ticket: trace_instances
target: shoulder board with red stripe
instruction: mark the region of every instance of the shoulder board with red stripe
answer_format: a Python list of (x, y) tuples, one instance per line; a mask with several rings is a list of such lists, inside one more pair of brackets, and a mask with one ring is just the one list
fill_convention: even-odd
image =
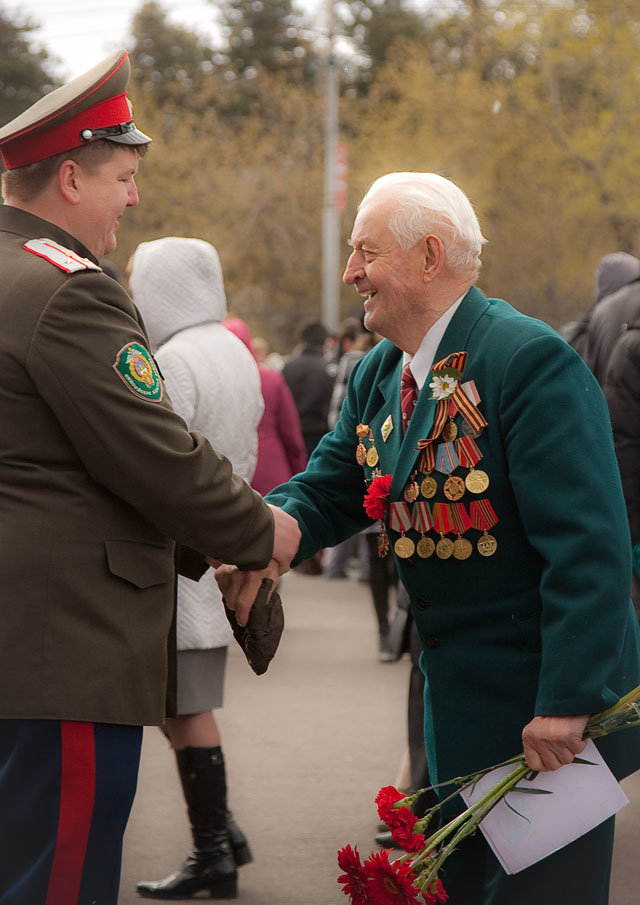
[(102, 268), (89, 259), (82, 257), (75, 252), (62, 246), (48, 238), (29, 240), (23, 247), (28, 251), (47, 260), (67, 273), (74, 273), (79, 271), (88, 270), (102, 272)]

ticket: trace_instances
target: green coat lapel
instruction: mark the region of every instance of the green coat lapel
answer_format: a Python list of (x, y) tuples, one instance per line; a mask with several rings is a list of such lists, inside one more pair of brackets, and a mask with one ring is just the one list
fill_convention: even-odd
[[(437, 400), (430, 398), (429, 377), (422, 388), (407, 432), (403, 440), (400, 422), (400, 363), (394, 375), (398, 417), (398, 432), (401, 443), (397, 448), (397, 457), (394, 468), (384, 472), (393, 474), (391, 489), (391, 500), (399, 500), (402, 496), (402, 491), (419, 458), (418, 441), (428, 435), (434, 420)], [(470, 335), (477, 321), (489, 306), (489, 302), (479, 290), (473, 286), (466, 295), (454, 315), (438, 347), (434, 363), (452, 353), (467, 350)], [(472, 364), (471, 356), (467, 364)]]
[[(378, 383), (378, 389), (382, 396), (382, 403), (375, 415), (371, 420), (370, 425), (376, 447), (380, 456), (378, 467), (384, 474), (393, 474), (395, 466), (403, 440), (400, 400), (400, 376), (402, 368), (402, 355), (398, 362)], [(383, 439), (382, 426), (390, 415), (392, 419), (393, 427), (385, 442)]]

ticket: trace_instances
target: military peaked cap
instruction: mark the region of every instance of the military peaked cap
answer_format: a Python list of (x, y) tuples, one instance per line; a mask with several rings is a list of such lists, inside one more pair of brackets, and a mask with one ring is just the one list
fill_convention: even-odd
[(101, 139), (128, 145), (139, 145), (148, 143), (152, 140), (136, 128), (132, 120), (132, 110), (126, 94), (130, 73), (130, 64), (127, 52), (120, 50), (99, 63), (89, 71), (43, 97), (21, 114), (0, 129), (0, 148), (6, 170), (18, 168)]

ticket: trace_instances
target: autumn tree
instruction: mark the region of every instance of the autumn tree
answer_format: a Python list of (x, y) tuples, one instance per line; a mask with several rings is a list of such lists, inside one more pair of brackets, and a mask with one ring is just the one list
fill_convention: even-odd
[[(351, 142), (351, 155), (359, 160), (358, 181), (351, 180), (352, 205), (372, 178), (392, 169), (434, 170), (455, 180), (468, 192), (479, 213), (488, 241), (480, 283), (489, 293), (508, 297), (522, 310), (560, 326), (591, 302), (593, 275), (600, 255), (622, 248), (637, 253), (640, 233), (637, 205), (628, 189), (640, 175), (640, 157), (635, 139), (640, 122), (637, 83), (638, 29), (628, 26), (634, 20), (630, 6), (615, 9), (603, 1), (597, 10), (594, 3), (588, 12), (539, 2), (510, 4), (511, 15), (526, 10), (526, 17), (516, 17), (523, 30), (515, 36), (511, 21), (500, 16), (491, 22), (486, 44), (492, 50), (522, 48), (521, 65), (496, 67), (488, 74), (484, 55), (475, 67), (453, 55), (448, 64), (425, 55), (417, 44), (401, 46), (378, 72), (366, 105), (372, 114), (367, 121), (360, 118), (358, 132)], [(347, 105), (345, 119), (353, 123), (356, 113)], [(502, 23), (508, 31), (504, 37), (499, 33)]]
[(207, 84), (214, 76), (216, 54), (203, 37), (188, 28), (168, 23), (166, 9), (155, 0), (147, 0), (134, 16), (131, 24), (132, 40), (130, 55), (132, 66), (131, 92), (135, 95), (145, 93), (161, 105), (171, 101), (190, 105)]
[(141, 165), (138, 180), (141, 205), (129, 213), (120, 235), (116, 261), (122, 269), (139, 241), (170, 235), (193, 236), (212, 242), (220, 252), (230, 310), (272, 341), (275, 348), (292, 348), (300, 319), (319, 312), (321, 290), (322, 96), (304, 86), (291, 84), (283, 75), (263, 74), (264, 92), (271, 102), (239, 122), (231, 122), (213, 108), (201, 115), (170, 104), (159, 108), (143, 97), (136, 108), (136, 118), (155, 140)]
[(0, 123), (6, 123), (60, 83), (53, 73), (54, 61), (46, 49), (37, 44), (34, 34), (39, 27), (35, 22), (22, 16), (18, 13), (12, 14), (7, 10), (0, 7)]
[(226, 52), (232, 73), (239, 76), (248, 75), (254, 78), (258, 69), (271, 73), (284, 73), (296, 78), (313, 75), (315, 53), (311, 42), (305, 30), (304, 17), (294, 9), (291, 0), (224, 0), (221, 6), (221, 17), (222, 33), (226, 42)]

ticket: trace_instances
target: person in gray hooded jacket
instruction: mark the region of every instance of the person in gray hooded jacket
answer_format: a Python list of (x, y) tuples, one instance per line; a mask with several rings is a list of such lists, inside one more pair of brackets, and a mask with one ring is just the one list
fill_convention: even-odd
[(569, 323), (560, 328), (559, 332), (577, 351), (593, 372), (602, 387), (606, 374), (606, 369), (613, 346), (620, 332), (621, 324), (628, 321), (631, 314), (635, 313), (634, 295), (629, 296), (624, 290), (626, 286), (640, 277), (640, 260), (624, 252), (617, 252), (603, 256), (596, 268), (594, 302), (581, 319)]
[[(250, 482), (257, 462), (258, 426), (264, 409), (257, 364), (244, 344), (222, 325), (227, 309), (222, 270), (216, 249), (203, 239), (168, 237), (138, 245), (130, 266), (130, 285), (134, 301), (143, 317), (154, 354), (176, 412), (184, 418), (190, 430), (199, 431), (230, 459), (236, 472)], [(212, 710), (222, 706), (227, 647), (233, 637), (222, 604), (221, 596), (212, 573), (204, 576), (199, 583), (178, 580), (177, 634), (178, 648), (178, 716), (167, 720), (164, 729), (174, 749), (192, 828), (194, 850), (178, 870), (162, 881), (138, 883), (138, 892), (145, 897), (161, 899), (188, 898), (205, 889), (217, 898), (235, 896), (238, 866), (252, 860), (247, 840), (227, 810), (225, 768), (220, 735)]]

